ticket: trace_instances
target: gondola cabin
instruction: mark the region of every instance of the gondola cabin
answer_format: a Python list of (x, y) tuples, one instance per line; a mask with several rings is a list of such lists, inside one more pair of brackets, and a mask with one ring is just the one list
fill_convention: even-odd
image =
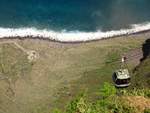
[(120, 70), (116, 70), (113, 75), (114, 82), (116, 87), (128, 87), (130, 84), (130, 77), (128, 69), (118, 69)]

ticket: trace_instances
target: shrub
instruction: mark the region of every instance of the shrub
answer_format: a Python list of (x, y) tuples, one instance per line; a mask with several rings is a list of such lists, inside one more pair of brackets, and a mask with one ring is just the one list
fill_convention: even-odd
[(108, 83), (104, 83), (103, 87), (100, 89), (100, 96), (105, 97), (103, 98), (107, 98), (107, 97), (116, 95), (116, 91), (117, 92), (115, 87), (111, 85)]
[(54, 109), (52, 113), (63, 113), (58, 109)]
[(71, 102), (68, 106), (66, 112), (67, 113), (87, 113), (89, 107), (87, 103), (84, 95), (82, 95), (78, 97), (74, 100), (72, 101)]
[(150, 89), (146, 89), (148, 90), (145, 90), (145, 96), (149, 98), (150, 98)]

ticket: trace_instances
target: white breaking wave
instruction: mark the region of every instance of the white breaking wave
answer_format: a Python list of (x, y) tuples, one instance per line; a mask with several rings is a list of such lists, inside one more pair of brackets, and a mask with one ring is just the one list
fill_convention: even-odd
[(5, 38), (3, 37), (11, 38), (18, 37), (22, 38), (29, 37), (35, 38), (40, 37), (40, 38), (53, 40), (61, 42), (82, 42), (95, 40), (107, 38), (118, 36), (129, 34), (131, 34), (136, 33), (148, 30), (150, 30), (150, 23), (142, 23), (144, 24), (139, 24), (133, 25), (128, 29), (115, 30), (111, 31), (104, 32), (100, 31), (94, 32), (81, 32), (77, 31), (67, 32), (66, 31), (58, 32), (50, 30), (45, 29), (41, 30), (34, 28), (4, 28), (0, 27), (0, 38)]

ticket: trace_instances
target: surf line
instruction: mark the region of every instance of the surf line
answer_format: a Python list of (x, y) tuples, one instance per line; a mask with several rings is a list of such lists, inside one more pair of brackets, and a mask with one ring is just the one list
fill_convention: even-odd
[(148, 31), (150, 31), (150, 23), (145, 23), (141, 24), (137, 24), (133, 25), (128, 29), (115, 30), (103, 32), (102, 31), (90, 32), (71, 31), (68, 31), (70, 32), (64, 31), (58, 32), (56, 31), (44, 29), (42, 30), (32, 27), (34, 28), (6, 28), (0, 27), (0, 37), (1, 39), (5, 38), (9, 39), (18, 38), (23, 39), (28, 38), (37, 39), (35, 38), (41, 39), (48, 40), (65, 43), (86, 42), (97, 40), (104, 39), (121, 36), (134, 34), (143, 32)]

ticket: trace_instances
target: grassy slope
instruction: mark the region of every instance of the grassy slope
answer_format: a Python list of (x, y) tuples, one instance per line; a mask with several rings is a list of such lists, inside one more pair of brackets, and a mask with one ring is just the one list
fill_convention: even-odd
[[(28, 40), (20, 41), (16, 40), (19, 44), (28, 49), (35, 50), (39, 53), (39, 59), (35, 62), (31, 64), (27, 61), (26, 57), (27, 56), (15, 47), (12, 48), (13, 45), (9, 45), (4, 48), (0, 47), (2, 51), (4, 51), (7, 57), (3, 57), (2, 62), (10, 60), (10, 62), (15, 62), (13, 61), (19, 62), (16, 67), (17, 73), (18, 74), (10, 72), (7, 76), (10, 78), (15, 76), (19, 77), (13, 82), (13, 87), (15, 95), (11, 96), (7, 95), (7, 91), (6, 91), (9, 87), (7, 82), (0, 80), (0, 113), (31, 113), (35, 113), (39, 112), (46, 113), (51, 112), (53, 107), (63, 108), (73, 97), (81, 92), (85, 92), (86, 91), (90, 98), (93, 99), (93, 95), (95, 95), (99, 89), (98, 88), (105, 82), (111, 82), (111, 76), (113, 71), (118, 67), (117, 63), (112, 63), (110, 62), (118, 60), (120, 54), (133, 48), (139, 47), (144, 41), (148, 37), (132, 39), (133, 35), (129, 38), (117, 38), (113, 39), (94, 42), (83, 44), (70, 45), (60, 44), (49, 42), (34, 40)], [(27, 70), (24, 72), (20, 71), (20, 67), (24, 67), (24, 63), (28, 66), (22, 71)], [(139, 37), (143, 37), (143, 35), (139, 35)], [(0, 67), (0, 72), (3, 69)]]
[[(108, 83), (105, 83), (103, 87), (98, 87), (98, 91), (89, 89), (90, 91), (83, 94), (88, 94), (92, 92), (93, 91), (94, 93), (97, 92), (97, 94), (95, 94), (91, 97), (93, 97), (97, 96), (97, 99), (90, 101), (91, 102), (87, 101), (89, 99), (89, 95), (85, 97), (80, 95), (70, 102), (63, 113), (75, 113), (78, 111), (82, 112), (83, 113), (126, 113), (149, 113), (150, 111), (150, 58), (149, 56), (146, 60), (142, 61), (135, 72), (132, 76), (132, 86), (129, 87), (125, 89), (118, 89), (116, 88), (112, 85)], [(105, 74), (109, 73), (108, 71), (111, 71), (107, 64), (108, 64), (108, 61), (107, 61), (104, 67), (107, 66), (107, 70), (105, 69), (104, 68), (104, 73), (103, 72), (102, 70), (97, 70), (98, 75), (100, 73), (101, 73)], [(116, 54), (112, 54), (111, 57), (108, 57), (109, 60), (112, 61), (117, 58), (118, 55)], [(62, 111), (57, 110), (53, 113), (62, 113)], [(85, 76), (84, 80), (82, 78), (82, 82), (83, 81), (88, 79)], [(90, 82), (88, 82), (88, 84), (93, 84)], [(93, 86), (91, 88), (95, 88), (97, 87)], [(97, 75), (96, 73), (93, 74)], [(91, 87), (89, 86), (88, 88), (90, 88)], [(92, 71), (91, 75), (93, 73)], [(92, 80), (91, 77), (90, 80)]]
[(146, 87), (150, 88), (150, 58), (148, 58), (142, 62), (137, 69), (137, 71), (135, 73), (134, 80), (133, 78), (134, 85), (133, 83), (134, 87), (141, 88), (146, 88)]

